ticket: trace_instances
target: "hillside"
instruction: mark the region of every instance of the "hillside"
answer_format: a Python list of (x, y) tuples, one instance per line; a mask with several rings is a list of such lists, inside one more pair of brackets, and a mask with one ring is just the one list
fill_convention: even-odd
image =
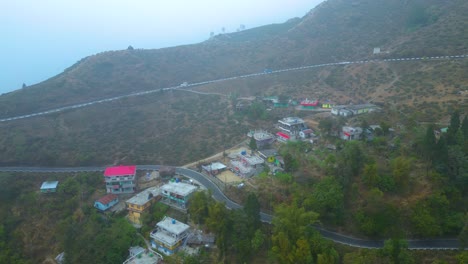
[[(199, 44), (154, 50), (128, 50), (104, 52), (84, 58), (58, 75), (44, 82), (0, 96), (0, 117), (14, 116), (134, 92), (173, 86), (186, 81), (196, 82), (262, 71), (267, 68), (276, 69), (331, 62), (391, 57), (457, 54), (467, 53), (468, 33), (468, 2), (459, 0), (443, 1), (432, 0), (428, 1), (358, 1), (331, 0), (323, 3), (301, 18), (290, 20), (283, 24), (271, 25), (230, 34), (219, 35)], [(222, 98), (174, 92), (169, 94), (154, 94), (31, 119), (0, 124), (1, 140), (1, 159), (3, 164), (62, 165), (108, 164), (120, 161), (135, 163), (169, 163), (179, 165), (223, 149), (239, 141), (247, 130), (253, 127), (248, 119), (233, 115), (230, 101)], [(279, 74), (207, 85), (196, 89), (240, 96), (286, 94), (292, 98), (328, 98), (340, 103), (372, 101), (411, 114), (419, 121), (436, 122), (455, 109), (466, 109), (468, 99), (465, 93), (460, 96), (460, 92), (468, 89), (468, 60), (378, 63), (323, 67), (311, 70)], [(373, 56), (371, 51), (377, 46), (389, 53)], [(271, 116), (271, 121), (285, 114), (278, 111)]]
[[(468, 54), (468, 2), (464, 0), (327, 0), (303, 17), (285, 22), (228, 34), (221, 34), (201, 43), (164, 49), (107, 51), (84, 58), (58, 75), (44, 82), (0, 96), (0, 118), (22, 115), (155, 88), (157, 92), (50, 114), (0, 123), (0, 166), (106, 166), (112, 164), (146, 164), (183, 165), (219, 153), (245, 140), (247, 130), (259, 128), (275, 131), (276, 120), (288, 116), (298, 116), (313, 124), (320, 139), (312, 145), (307, 141), (278, 144), (278, 152), (284, 159), (284, 172), (269, 174), (269, 168), (245, 182), (243, 186), (224, 184), (223, 189), (228, 197), (245, 206), (246, 210), (229, 210), (202, 192), (194, 195), (184, 221), (216, 235), (216, 248), (203, 250), (192, 261), (183, 261), (184, 255), (164, 259), (166, 263), (461, 263), (468, 258), (467, 250), (408, 250), (407, 239), (457, 238), (467, 246), (468, 220), (468, 69), (468, 59), (431, 59), (383, 62), (377, 59)], [(92, 203), (105, 192), (101, 173), (0, 173), (0, 184), (0, 263), (51, 263), (58, 253), (65, 251), (71, 256), (70, 263), (123, 263), (130, 245), (143, 245), (142, 237), (149, 238), (149, 232), (166, 212), (155, 206), (144, 217), (144, 226), (136, 232), (125, 219), (125, 213), (113, 215), (97, 214)], [(293, 108), (267, 109), (260, 100), (244, 111), (235, 111), (238, 97), (274, 96), (299, 100), (305, 98), (329, 99), (340, 104), (373, 102), (383, 110), (346, 119), (332, 118)], [(325, 63), (376, 59), (369, 63), (335, 65), (243, 78), (197, 86), (194, 90), (225, 95), (206, 95), (162, 88), (264, 71)], [(362, 239), (388, 239), (382, 249), (356, 249), (326, 240), (312, 227), (311, 222), (342, 234)], [(381, 125), (372, 140), (344, 141), (333, 135), (346, 122), (354, 126)], [(45, 196), (37, 190), (44, 180), (60, 180), (58, 192)], [(275, 216), (271, 224), (259, 224), (259, 209)], [(372, 54), (375, 47), (381, 47), (382, 54)], [(447, 126), (447, 133), (434, 133)]]

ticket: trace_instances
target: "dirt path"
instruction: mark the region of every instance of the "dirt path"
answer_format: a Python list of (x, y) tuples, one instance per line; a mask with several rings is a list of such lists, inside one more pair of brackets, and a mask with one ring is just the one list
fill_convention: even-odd
[[(223, 157), (223, 151), (215, 154), (209, 157), (205, 158), (199, 160), (182, 166), (183, 168), (187, 168), (196, 166), (198, 163), (205, 162), (213, 161), (218, 159), (222, 159)], [(229, 149), (225, 150), (225, 152), (227, 155), (231, 154), (231, 153), (239, 150), (244, 144), (246, 149), (248, 141), (246, 140), (245, 140), (234, 146)]]

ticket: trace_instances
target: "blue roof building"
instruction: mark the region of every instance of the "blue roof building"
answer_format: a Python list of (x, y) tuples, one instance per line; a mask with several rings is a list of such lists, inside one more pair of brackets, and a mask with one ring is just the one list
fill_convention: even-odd
[(52, 193), (56, 192), (57, 188), (59, 182), (57, 181), (46, 181), (42, 183), (40, 190), (43, 193)]

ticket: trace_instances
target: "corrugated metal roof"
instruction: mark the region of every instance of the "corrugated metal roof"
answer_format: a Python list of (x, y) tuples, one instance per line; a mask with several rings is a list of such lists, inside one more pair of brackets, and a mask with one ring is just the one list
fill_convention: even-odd
[(112, 201), (118, 198), (119, 197), (115, 194), (108, 194), (104, 196), (97, 200), (97, 202), (100, 202), (101, 204), (106, 205), (110, 203)]
[(120, 176), (131, 175), (135, 175), (136, 170), (136, 166), (134, 165), (130, 166), (123, 166), (107, 167), (104, 173), (104, 176), (108, 177), (111, 176)]

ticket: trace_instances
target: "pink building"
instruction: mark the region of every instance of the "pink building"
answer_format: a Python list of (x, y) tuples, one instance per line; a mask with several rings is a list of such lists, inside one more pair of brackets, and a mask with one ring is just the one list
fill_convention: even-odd
[(104, 179), (106, 186), (107, 193), (119, 194), (124, 193), (132, 193), (135, 191), (136, 181), (136, 166), (135, 165), (131, 166), (121, 166), (109, 167), (105, 169), (104, 175)]

